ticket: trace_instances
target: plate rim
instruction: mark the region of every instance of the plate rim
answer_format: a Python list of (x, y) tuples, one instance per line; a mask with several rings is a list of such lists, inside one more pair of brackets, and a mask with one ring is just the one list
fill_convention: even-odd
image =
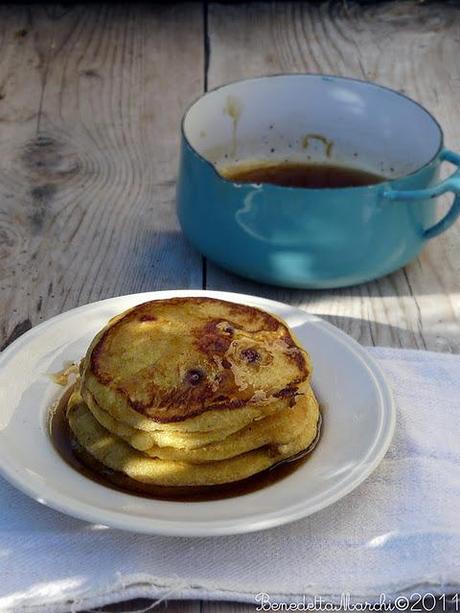
[(374, 445), (367, 450), (367, 456), (378, 446), (371, 460), (359, 470), (358, 474), (338, 486), (338, 491), (334, 490), (315, 504), (307, 504), (312, 498), (307, 498), (285, 509), (263, 513), (246, 518), (215, 520), (212, 524), (208, 521), (190, 523), (142, 517), (121, 511), (104, 510), (104, 518), (96, 516), (101, 512), (100, 508), (61, 493), (45, 484), (39, 489), (24, 481), (12, 462), (5, 458), (0, 447), (0, 474), (12, 485), (36, 501), (65, 514), (84, 521), (106, 525), (115, 528), (139, 533), (185, 537), (221, 536), (248, 533), (284, 525), (311, 515), (333, 504), (349, 494), (369, 477), (383, 459), (393, 438), (396, 422), (396, 405), (392, 391), (380, 366), (364, 347), (343, 331), (320, 317), (297, 306), (263, 297), (240, 293), (215, 290), (184, 289), (142, 292), (111, 297), (79, 306), (60, 313), (35, 326), (23, 334), (0, 353), (0, 369), (25, 346), (50, 326), (67, 318), (70, 314), (81, 313), (107, 303), (125, 299), (144, 301), (184, 296), (202, 296), (243, 303), (252, 303), (268, 310), (272, 307), (283, 307), (301, 313), (304, 319), (318, 324), (339, 343), (347, 346), (372, 378), (374, 386), (379, 393), (383, 419)]

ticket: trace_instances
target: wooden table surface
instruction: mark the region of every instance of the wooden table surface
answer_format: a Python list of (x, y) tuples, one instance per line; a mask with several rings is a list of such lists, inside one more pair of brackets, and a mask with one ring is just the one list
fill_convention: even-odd
[[(187, 105), (207, 89), (242, 77), (283, 72), (323, 72), (374, 80), (408, 94), (431, 110), (445, 129), (447, 146), (460, 148), (460, 6), (455, 2), (406, 1), (357, 4), (352, 2), (216, 4), (118, 4), (0, 6), (0, 346), (4, 347), (33, 325), (76, 306), (115, 295), (169, 288), (204, 288), (237, 291), (280, 299), (321, 315), (365, 345), (380, 345), (450, 352), (460, 352), (460, 223), (429, 244), (419, 258), (401, 271), (374, 282), (343, 290), (305, 291), (282, 289), (253, 283), (227, 273), (202, 258), (183, 238), (176, 218), (174, 201), (180, 118)], [(249, 606), (208, 603), (170, 603), (168, 611), (253, 611)]]

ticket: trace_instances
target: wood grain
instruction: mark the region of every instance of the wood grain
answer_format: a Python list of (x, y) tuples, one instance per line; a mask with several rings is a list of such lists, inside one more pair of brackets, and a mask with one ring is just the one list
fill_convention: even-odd
[(2, 128), (0, 174), (0, 273), (1, 343), (5, 345), (37, 322), (75, 306), (110, 296), (161, 288), (201, 287), (202, 258), (190, 249), (178, 230), (174, 202), (180, 116), (188, 102), (203, 91), (203, 7), (198, 4), (148, 6), (129, 4), (62, 6), (2, 9), (1, 23), (0, 122)]
[(0, 78), (0, 125), (1, 129), (0, 146), (0, 302), (1, 306), (0, 325), (0, 347), (32, 327), (31, 317), (28, 309), (22, 309), (18, 303), (30, 299), (30, 289), (23, 284), (24, 275), (29, 259), (27, 254), (31, 238), (28, 226), (34, 222), (25, 218), (21, 205), (26, 193), (23, 183), (23, 174), (19, 157), (22, 144), (35, 137), (40, 101), (37, 94), (41, 89), (40, 58), (36, 52), (33, 37), (29, 35), (30, 14), (25, 7), (14, 8), (2, 6), (0, 10), (0, 47), (1, 51)]
[[(445, 129), (447, 144), (453, 148), (460, 143), (460, 126), (458, 104), (460, 89), (459, 69), (455, 60), (460, 52), (460, 9), (458, 4), (409, 1), (399, 1), (361, 5), (350, 2), (290, 3), (230, 5), (210, 4), (208, 24), (210, 53), (208, 77), (209, 88), (224, 82), (257, 75), (284, 72), (322, 72), (373, 80), (404, 92), (418, 100), (434, 113)], [(250, 282), (225, 272), (210, 263), (207, 269), (207, 287), (262, 295), (296, 304), (325, 317), (365, 345), (381, 345), (451, 352), (460, 352), (460, 223), (439, 238), (431, 241), (419, 258), (403, 270), (377, 281), (348, 289), (329, 291), (292, 291)]]

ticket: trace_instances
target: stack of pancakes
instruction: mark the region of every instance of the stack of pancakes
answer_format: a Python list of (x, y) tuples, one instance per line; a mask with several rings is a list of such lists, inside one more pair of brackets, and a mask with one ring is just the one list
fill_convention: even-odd
[(284, 322), (260, 309), (209, 298), (187, 297), (143, 303), (111, 320), (92, 342), (81, 364), (81, 377), (68, 402), (66, 414), (71, 431), (79, 446), (103, 466), (122, 473), (138, 482), (162, 486), (198, 486), (228, 483), (246, 478), (306, 449), (316, 437), (319, 414), (318, 405), (309, 383), (311, 366), (308, 354), (299, 346)]

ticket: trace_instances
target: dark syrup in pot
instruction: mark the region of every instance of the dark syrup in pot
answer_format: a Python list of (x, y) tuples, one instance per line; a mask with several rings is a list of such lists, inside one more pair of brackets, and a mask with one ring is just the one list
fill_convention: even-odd
[(307, 461), (318, 442), (321, 432), (321, 413), (319, 421), (317, 436), (311, 445), (304, 451), (246, 479), (222, 485), (200, 486), (159, 486), (141, 483), (132, 479), (123, 473), (109, 469), (95, 459), (79, 445), (72, 435), (65, 413), (65, 407), (72, 391), (72, 387), (65, 392), (50, 415), (49, 430), (52, 442), (59, 455), (73, 468), (86, 477), (99, 484), (124, 493), (131, 494), (151, 499), (182, 502), (199, 502), (231, 498), (254, 492), (271, 485), (290, 475)]
[(227, 179), (239, 183), (259, 184), (263, 183), (287, 187), (310, 188), (336, 188), (359, 187), (377, 184), (387, 180), (384, 177), (360, 168), (343, 166), (327, 163), (282, 162), (260, 162), (242, 163), (224, 167), (220, 169), (221, 175)]

